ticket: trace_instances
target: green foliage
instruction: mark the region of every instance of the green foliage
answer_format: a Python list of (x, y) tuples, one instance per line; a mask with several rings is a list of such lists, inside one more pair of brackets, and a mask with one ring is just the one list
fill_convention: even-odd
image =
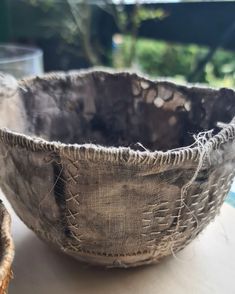
[[(119, 45), (115, 48), (113, 56), (108, 60), (112, 59), (113, 66), (117, 68), (134, 66), (146, 73), (153, 76), (165, 76), (180, 80), (187, 80), (190, 75), (195, 69), (198, 63), (207, 53), (209, 49), (205, 47), (201, 47), (194, 45), (183, 45), (138, 38), (138, 30), (141, 23), (149, 20), (160, 21), (169, 15), (161, 8), (155, 9), (140, 5), (138, 1), (131, 11), (126, 10), (124, 2), (120, 0), (118, 5), (113, 5), (115, 1), (105, 0), (99, 0), (97, 5), (112, 16), (122, 36), (119, 35)], [(110, 50), (102, 46), (99, 39), (92, 31), (92, 20), (94, 17), (89, 1), (83, 0), (66, 0), (62, 1), (50, 0), (22, 0), (25, 2), (45, 12), (49, 12), (53, 17), (44, 19), (42, 26), (44, 33), (47, 37), (59, 36), (62, 41), (59, 50), (67, 52), (71, 56), (84, 58), (91, 65), (103, 64), (102, 56), (107, 56), (111, 55)], [(208, 83), (213, 86), (218, 86), (235, 87), (235, 53), (222, 50), (217, 50), (213, 57), (206, 65), (203, 71), (199, 76), (197, 82), (204, 83)]]
[(162, 9), (161, 8), (157, 9), (149, 9), (145, 7), (141, 7), (141, 5), (138, 10), (137, 15), (140, 24), (142, 21), (151, 20), (160, 20), (164, 19), (167, 15), (167, 13)]
[(230, 87), (235, 87), (235, 54), (234, 52), (230, 52), (223, 50), (218, 50), (212, 59), (207, 65), (205, 70), (206, 76), (206, 80), (208, 83), (212, 83), (217, 86)]
[[(155, 77), (159, 76), (164, 77), (172, 77), (179, 80), (183, 80), (187, 81), (187, 78), (194, 69), (199, 61), (204, 57), (208, 50), (208, 48), (195, 45), (188, 45), (176, 44), (159, 41), (144, 39), (138, 39), (136, 46), (136, 55), (134, 64), (147, 74)], [(223, 50), (218, 50), (211, 60), (209, 62), (197, 82), (208, 83), (213, 86), (220, 86), (235, 87), (235, 53)], [(130, 42), (130, 37), (124, 37), (122, 43), (115, 53), (113, 63), (114, 67), (126, 67), (126, 59), (128, 56), (128, 50)]]

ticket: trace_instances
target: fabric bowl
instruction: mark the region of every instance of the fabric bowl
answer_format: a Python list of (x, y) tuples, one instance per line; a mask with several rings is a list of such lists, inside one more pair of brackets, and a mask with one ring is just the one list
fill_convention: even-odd
[(124, 72), (120, 73), (95, 70), (66, 73), (53, 73), (18, 81), (3, 75), (0, 82), (0, 165), (0, 185), (19, 217), (42, 239), (78, 259), (90, 263), (113, 267), (126, 267), (155, 262), (166, 256), (176, 253), (194, 239), (218, 213), (229, 190), (235, 174), (235, 154), (234, 150), (235, 124), (233, 119), (235, 112), (235, 94), (233, 90), (224, 88), (219, 90), (195, 86), (182, 86), (166, 81), (154, 81), (133, 73)]

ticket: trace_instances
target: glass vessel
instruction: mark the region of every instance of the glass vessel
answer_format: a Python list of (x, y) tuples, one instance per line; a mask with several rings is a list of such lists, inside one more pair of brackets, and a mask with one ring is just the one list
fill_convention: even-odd
[(0, 71), (6, 73), (10, 74), (18, 79), (34, 75), (43, 74), (43, 55), (42, 50), (36, 48), (19, 46), (7, 44), (2, 44), (4, 45), (0, 45)]

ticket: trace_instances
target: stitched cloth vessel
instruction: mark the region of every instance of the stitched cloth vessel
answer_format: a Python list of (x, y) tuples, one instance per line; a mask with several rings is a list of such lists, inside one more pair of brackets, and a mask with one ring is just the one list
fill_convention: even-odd
[(14, 247), (13, 242), (10, 231), (11, 220), (9, 215), (1, 201), (0, 204), (0, 294), (4, 294), (7, 293), (8, 285), (10, 280), (12, 276), (11, 267), (14, 255)]
[(183, 248), (200, 233), (217, 214), (230, 188), (234, 176), (235, 156), (234, 148), (235, 126), (233, 119), (235, 112), (235, 92), (229, 88), (217, 90), (199, 87), (180, 86), (167, 81), (155, 81), (130, 73), (114, 73), (96, 70), (79, 72), (55, 73), (16, 82), (8, 77), (2, 76), (0, 86), (1, 103), (0, 124), (0, 173), (1, 187), (18, 215), (39, 237), (67, 253), (86, 262), (108, 266), (126, 267), (154, 262)]

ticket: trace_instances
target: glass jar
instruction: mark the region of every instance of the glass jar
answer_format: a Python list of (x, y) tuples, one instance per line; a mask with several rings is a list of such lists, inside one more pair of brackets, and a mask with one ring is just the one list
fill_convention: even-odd
[(10, 74), (18, 79), (34, 75), (43, 74), (43, 55), (42, 50), (38, 49), (39, 48), (26, 47), (15, 45), (5, 44), (0, 46), (0, 71), (6, 73)]

